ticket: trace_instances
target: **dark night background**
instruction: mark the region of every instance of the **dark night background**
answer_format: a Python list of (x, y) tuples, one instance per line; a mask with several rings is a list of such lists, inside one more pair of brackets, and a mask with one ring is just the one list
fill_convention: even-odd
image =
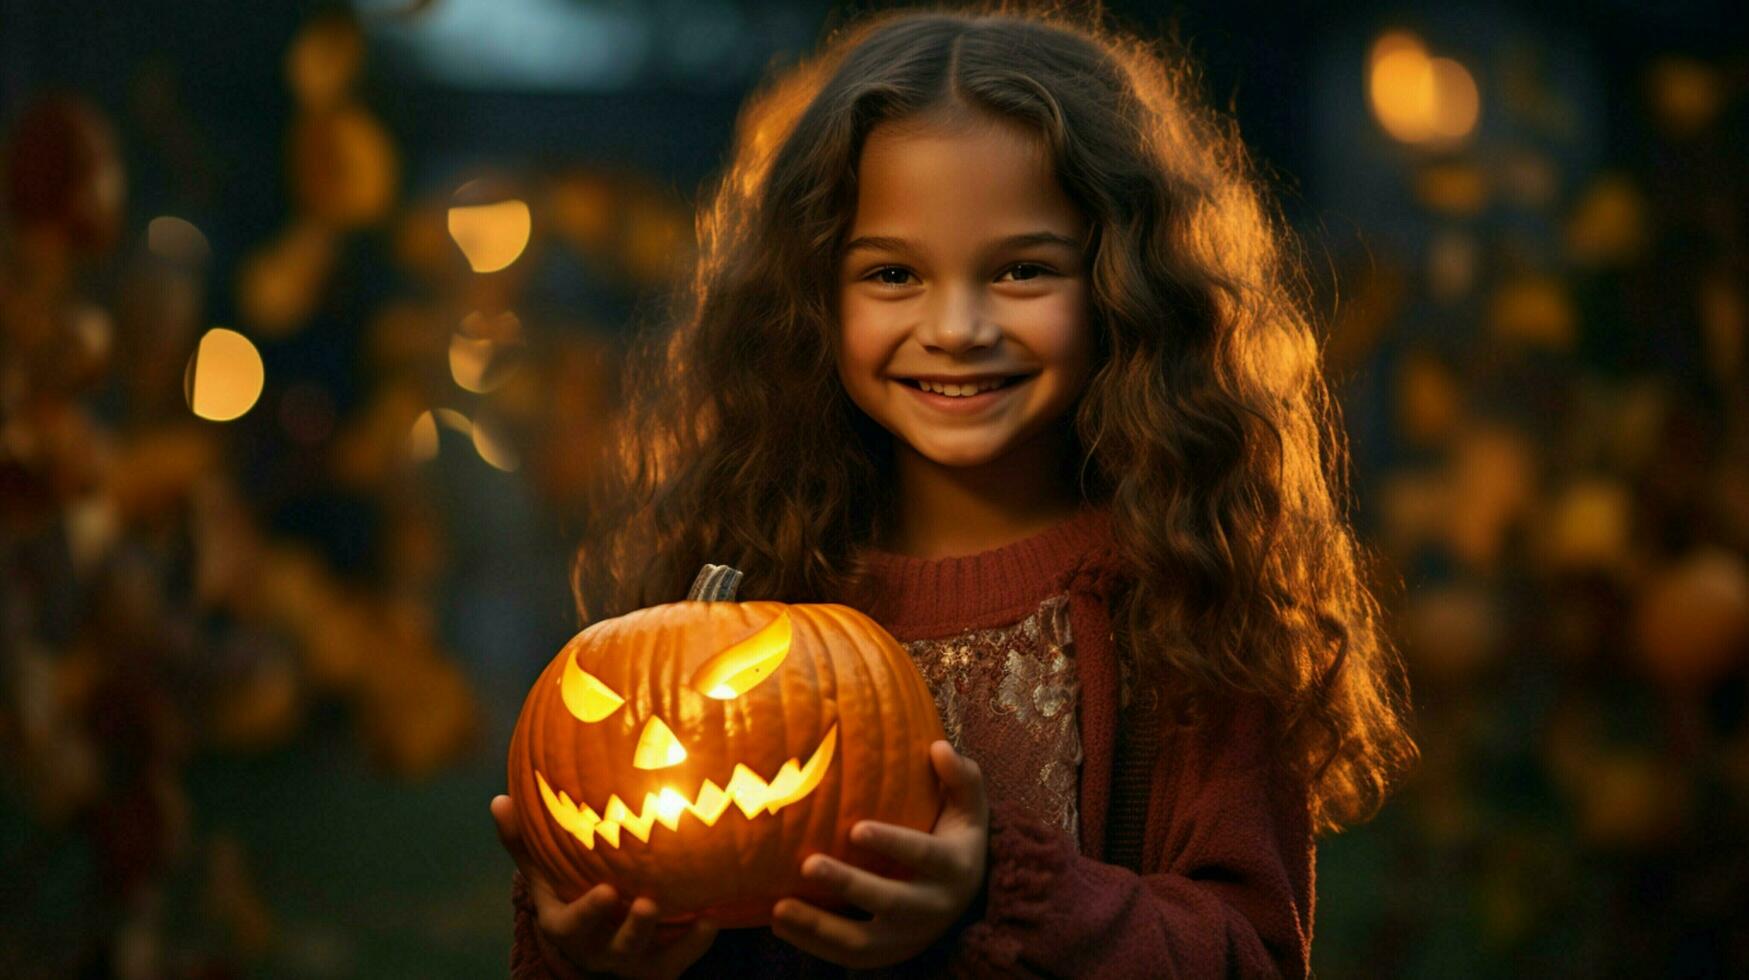
[[(509, 873), (485, 805), (503, 787), (505, 747), (526, 687), (577, 626), (566, 575), (579, 526), (583, 452), (613, 404), (617, 346), (687, 259), (694, 194), (725, 160), (737, 106), (767, 65), (788, 63), (858, 8), (787, 1), (361, 0), (351, 4), (0, 0), (0, 121), (7, 195), (0, 238), (0, 977), (483, 977), (503, 972), (510, 932)], [(1201, 64), (1204, 95), (1231, 111), (1300, 242), (1354, 452), (1353, 516), (1381, 565), (1381, 594), (1412, 672), (1423, 766), (1374, 822), (1320, 842), (1314, 968), (1320, 976), (1741, 975), (1749, 971), (1749, 716), (1749, 19), (1726, 3), (1453, 3), (1106, 5), (1114, 18), (1148, 35), (1177, 37)], [(1373, 70), (1388, 39), (1409, 36), (1474, 79), (1478, 120), (1442, 142), (1391, 129)], [(482, 196), (526, 201), (533, 220), (527, 247), (505, 271), (474, 272), (445, 229), (448, 208)], [(190, 392), (231, 390), (248, 371), (200, 338), (216, 326), (241, 332), (264, 365), (259, 395), (234, 422), (196, 417)], [(45, 179), (74, 188), (65, 200), (29, 181), (64, 142), (91, 150)]]

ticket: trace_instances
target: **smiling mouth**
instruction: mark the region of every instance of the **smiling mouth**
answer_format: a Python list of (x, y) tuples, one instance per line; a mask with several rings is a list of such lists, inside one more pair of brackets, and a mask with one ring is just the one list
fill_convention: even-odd
[(743, 764), (737, 764), (726, 787), (720, 787), (707, 777), (690, 799), (669, 785), (645, 795), (641, 809), (635, 812), (616, 795), (610, 795), (600, 814), (590, 807), (576, 803), (562, 790), (555, 793), (538, 769), (535, 774), (546, 808), (555, 822), (592, 850), (597, 838), (618, 849), (621, 829), (645, 843), (655, 823), (677, 831), (681, 816), (690, 813), (706, 826), (713, 826), (732, 804), (750, 820), (762, 812), (774, 814), (787, 806), (810, 795), (820, 783), (835, 753), (837, 724), (833, 725), (804, 764), (793, 758), (783, 764), (775, 776), (768, 781)]
[(893, 379), (905, 386), (920, 391), (945, 397), (956, 398), (968, 398), (1008, 388), (1031, 379), (1035, 375), (1023, 374), (996, 379), (986, 379), (975, 382), (959, 383), (955, 384), (901, 377)]

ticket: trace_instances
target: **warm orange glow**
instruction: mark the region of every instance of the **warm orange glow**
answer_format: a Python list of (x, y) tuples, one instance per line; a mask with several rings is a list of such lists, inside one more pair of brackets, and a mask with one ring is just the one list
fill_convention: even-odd
[(264, 369), (262, 360), (254, 345), (239, 332), (215, 327), (203, 336), (188, 367), (185, 394), (191, 409), (198, 416), (215, 421), (230, 421), (249, 411), (258, 399), (264, 385)]
[(480, 340), (488, 340), (502, 344), (519, 342), (521, 338), (521, 321), (513, 311), (503, 310), (489, 317), (478, 310), (468, 313), (460, 322), (460, 332), (467, 337)]
[(452, 378), (459, 387), (474, 393), (486, 393), (489, 389), (486, 380), (494, 355), (494, 344), (491, 340), (470, 338), (458, 332), (452, 336), (449, 348), (449, 362)]
[(499, 470), (508, 472), (516, 470), (519, 465), (519, 458), (514, 448), (498, 427), (486, 420), (475, 420), (472, 426), (472, 440), (477, 453), (487, 464)]
[(428, 460), (436, 457), (439, 447), (437, 424), (432, 412), (426, 411), (421, 413), (415, 421), (409, 434), (408, 453), (414, 460)]
[(1372, 48), (1367, 88), (1372, 108), (1382, 127), (1394, 138), (1409, 143), (1454, 142), (1472, 133), (1480, 114), (1479, 92), (1470, 71), (1454, 59), (1431, 57), (1422, 42), (1411, 33), (1393, 32), (1382, 35)]
[(1630, 260), (1640, 254), (1648, 238), (1645, 197), (1630, 179), (1620, 174), (1606, 174), (1596, 179), (1583, 193), (1573, 209), (1566, 228), (1566, 242), (1569, 254), (1578, 262), (1589, 266)]
[(437, 421), (452, 430), (472, 436), (474, 424), (466, 415), (456, 410), (448, 408), (439, 408), (434, 410), (434, 415)]
[(151, 220), (147, 227), (147, 248), (153, 255), (185, 265), (197, 266), (205, 263), (210, 255), (210, 247), (205, 237), (195, 225), (183, 219), (172, 216), (161, 216)]
[(784, 612), (756, 633), (715, 655), (700, 668), (693, 678), (692, 687), (716, 700), (729, 700), (743, 695), (772, 673), (787, 657), (791, 645), (792, 630), (788, 613)]
[(684, 761), (688, 754), (668, 726), (657, 717), (651, 717), (646, 723), (634, 753), (633, 766), (638, 769), (653, 770), (671, 767)]
[(623, 699), (595, 677), (579, 668), (573, 656), (567, 658), (565, 670), (560, 682), (562, 697), (570, 713), (584, 723), (594, 724), (609, 716), (623, 704)]
[(1442, 163), (1425, 167), (1416, 175), (1415, 190), (1418, 198), (1428, 207), (1447, 214), (1466, 216), (1477, 214), (1487, 205), (1490, 193), (1488, 174), (1479, 167), (1464, 163)]
[(299, 224), (275, 241), (268, 243), (243, 259), (238, 272), (237, 297), (243, 318), (254, 332), (275, 336), (286, 335), (301, 327), (311, 313), (316, 300), (325, 294), (325, 285), (335, 259), (335, 232), (314, 221)]
[(1665, 56), (1653, 65), (1648, 73), (1647, 82), (1651, 104), (1660, 122), (1675, 135), (1686, 136), (1694, 134), (1712, 122), (1729, 99), (1729, 76), (1708, 64), (1687, 57)]
[(1489, 304), (1490, 325), (1497, 336), (1513, 341), (1550, 349), (1570, 349), (1578, 339), (1578, 311), (1565, 285), (1558, 277), (1543, 275), (1526, 275), (1504, 283), (1496, 290)]
[(292, 130), (292, 174), (295, 190), (307, 213), (331, 227), (350, 228), (373, 224), (383, 219), (394, 206), (399, 187), (400, 159), (394, 142), (379, 120), (356, 104), (343, 104), (323, 111), (300, 114)]
[(621, 828), (645, 843), (655, 823), (677, 831), (682, 814), (690, 813), (706, 826), (713, 826), (732, 804), (750, 820), (762, 812), (772, 814), (810, 795), (819, 785), (835, 753), (837, 725), (832, 727), (805, 764), (792, 757), (768, 783), (743, 764), (737, 764), (726, 789), (705, 778), (692, 800), (669, 785), (646, 795), (641, 808), (635, 813), (616, 795), (610, 795), (601, 814), (572, 800), (564, 791), (555, 792), (540, 772), (534, 773), (545, 805), (555, 822), (592, 850), (598, 837), (617, 849), (620, 845)]
[(1426, 138), (1427, 120), (1432, 114), (1434, 99), (1433, 78), (1428, 57), (1419, 40), (1405, 34), (1387, 34), (1375, 43), (1370, 72), (1369, 89), (1373, 110), (1381, 125), (1395, 138), (1409, 142), (1418, 142)]
[(330, 15), (317, 18), (300, 29), (285, 56), (285, 69), (290, 88), (306, 109), (321, 109), (339, 104), (357, 76), (363, 60), (364, 46), (362, 35), (356, 22), (344, 15)]
[(448, 227), (450, 234), (469, 261), (471, 268), (478, 273), (496, 272), (508, 267), (520, 256), (528, 243), (531, 231), (531, 214), (528, 205), (521, 200), (512, 199), (489, 204), (450, 207), (448, 214)]
[(1478, 88), (1469, 71), (1458, 61), (1447, 58), (1435, 58), (1429, 63), (1434, 83), (1433, 87), (1436, 98), (1430, 127), (1434, 139), (1457, 140), (1469, 135), (1479, 118), (1480, 104)]

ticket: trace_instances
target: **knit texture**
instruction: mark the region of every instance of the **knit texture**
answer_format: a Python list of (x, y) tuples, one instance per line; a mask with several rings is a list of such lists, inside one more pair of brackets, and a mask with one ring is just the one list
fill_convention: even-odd
[[(1081, 691), (1079, 725), (1084, 756), (1079, 787), (1080, 840), (1013, 805), (992, 807), (986, 889), (958, 926), (916, 961), (881, 972), (899, 976), (1307, 976), (1312, 932), (1315, 854), (1304, 785), (1288, 777), (1267, 753), (1272, 721), (1260, 702), (1235, 700), (1197, 732), (1162, 731), (1146, 703), (1125, 713), (1109, 608), (1126, 580), (1104, 510), (1088, 509), (1040, 534), (978, 555), (938, 560), (869, 552), (866, 587), (844, 601), (861, 608), (903, 643), (1013, 624), (1053, 596), (1067, 596)], [(697, 975), (844, 976), (847, 971), (804, 955), (759, 929), (724, 933), (692, 972)], [(518, 880), (512, 894), (517, 918), (511, 961), (513, 978), (568, 978), (545, 963), (527, 891)]]

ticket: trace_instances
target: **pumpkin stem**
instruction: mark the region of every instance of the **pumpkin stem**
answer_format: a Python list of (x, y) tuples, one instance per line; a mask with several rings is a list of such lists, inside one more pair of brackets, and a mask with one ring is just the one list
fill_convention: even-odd
[(687, 600), (712, 601), (732, 601), (744, 576), (742, 572), (729, 566), (706, 563), (700, 570), (687, 595)]

